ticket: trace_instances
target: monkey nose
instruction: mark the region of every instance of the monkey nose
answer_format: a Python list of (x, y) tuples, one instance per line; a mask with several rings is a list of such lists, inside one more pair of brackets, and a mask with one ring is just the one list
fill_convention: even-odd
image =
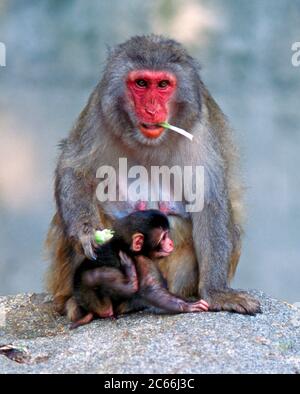
[(157, 112), (157, 108), (153, 107), (146, 107), (145, 110), (148, 114), (153, 115), (155, 115)]

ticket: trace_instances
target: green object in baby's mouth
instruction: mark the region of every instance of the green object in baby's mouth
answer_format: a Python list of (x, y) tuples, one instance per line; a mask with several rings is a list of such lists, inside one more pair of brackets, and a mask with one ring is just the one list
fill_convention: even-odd
[(114, 235), (114, 231), (109, 229), (106, 229), (102, 230), (96, 230), (94, 238), (97, 244), (101, 245), (105, 243), (110, 240), (113, 236)]

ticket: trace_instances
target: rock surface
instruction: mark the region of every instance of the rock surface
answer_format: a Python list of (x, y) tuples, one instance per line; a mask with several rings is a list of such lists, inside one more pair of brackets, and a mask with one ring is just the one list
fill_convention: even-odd
[[(55, 315), (52, 309), (51, 298), (45, 294), (29, 294), (5, 297), (0, 297), (0, 355), (0, 373), (300, 373), (300, 309), (283, 302), (267, 297), (263, 292), (250, 292), (261, 300), (263, 313), (254, 317), (225, 313), (211, 313), (176, 315), (170, 316), (144, 312), (128, 315), (115, 320), (98, 320), (70, 332), (66, 318)], [(10, 344), (16, 350), (8, 353), (3, 346)]]

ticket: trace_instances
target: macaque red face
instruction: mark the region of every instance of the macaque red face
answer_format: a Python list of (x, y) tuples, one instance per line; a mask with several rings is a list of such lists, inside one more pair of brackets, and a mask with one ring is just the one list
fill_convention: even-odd
[(151, 231), (150, 237), (150, 241), (145, 246), (144, 242), (145, 240), (143, 234), (139, 233), (134, 234), (132, 238), (132, 244), (131, 249), (135, 252), (140, 253), (138, 252), (144, 253), (151, 258), (161, 258), (166, 257), (170, 255), (174, 249), (174, 245), (172, 240), (169, 235), (169, 231), (161, 228), (156, 228)]
[(146, 137), (152, 139), (158, 138), (165, 129), (158, 124), (168, 120), (170, 109), (170, 100), (176, 90), (177, 81), (175, 75), (166, 71), (142, 70), (137, 70), (129, 73), (127, 79), (127, 89), (128, 97), (132, 102), (138, 123), (137, 126), (142, 134)]

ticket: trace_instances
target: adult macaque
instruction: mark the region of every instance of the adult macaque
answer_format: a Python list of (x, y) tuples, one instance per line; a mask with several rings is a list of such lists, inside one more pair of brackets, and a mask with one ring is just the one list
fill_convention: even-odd
[(171, 294), (164, 285), (164, 281), (155, 261), (171, 254), (174, 248), (173, 243), (169, 236), (169, 223), (167, 217), (158, 210), (147, 210), (134, 212), (122, 219), (118, 220), (114, 227), (115, 231), (113, 238), (97, 249), (97, 261), (86, 260), (82, 262), (75, 272), (74, 279), (74, 294), (75, 300), (83, 315), (71, 326), (74, 328), (90, 322), (94, 316), (103, 317), (112, 317), (128, 309), (128, 305), (152, 305), (169, 312), (178, 313), (199, 312), (208, 310), (208, 304), (204, 301), (188, 302)]
[[(237, 175), (236, 164), (237, 154), (226, 119), (200, 78), (197, 64), (177, 42), (153, 35), (133, 38), (117, 47), (109, 56), (101, 81), (96, 87), (69, 136), (61, 145), (61, 153), (56, 171), (55, 192), (57, 211), (52, 222), (48, 237), (48, 246), (51, 252), (52, 268), (49, 274), (49, 286), (58, 309), (68, 314), (73, 321), (78, 308), (73, 296), (73, 276), (76, 268), (86, 258), (95, 259), (97, 246), (94, 242), (95, 229), (110, 228), (114, 219), (124, 217), (137, 208), (137, 203), (129, 198), (121, 201), (99, 201), (96, 196), (98, 181), (96, 177), (97, 169), (102, 166), (118, 167), (119, 158), (127, 158), (129, 167), (142, 164), (150, 173), (151, 166), (204, 166), (204, 208), (199, 212), (186, 212), (187, 198), (182, 194), (182, 201), (151, 201), (150, 195), (143, 203), (143, 209), (163, 207), (171, 222), (171, 236), (176, 247), (173, 253), (160, 261), (160, 268), (167, 280), (170, 291), (179, 296), (185, 297), (195, 295), (207, 301), (212, 311), (231, 311), (246, 314), (260, 313), (260, 303), (246, 293), (229, 289), (229, 281), (233, 277), (240, 255), (242, 226), (241, 219), (241, 186)], [(189, 131), (194, 137), (192, 142), (182, 136), (166, 130), (157, 124), (165, 121)], [(131, 183), (119, 173), (118, 195), (126, 196)]]

